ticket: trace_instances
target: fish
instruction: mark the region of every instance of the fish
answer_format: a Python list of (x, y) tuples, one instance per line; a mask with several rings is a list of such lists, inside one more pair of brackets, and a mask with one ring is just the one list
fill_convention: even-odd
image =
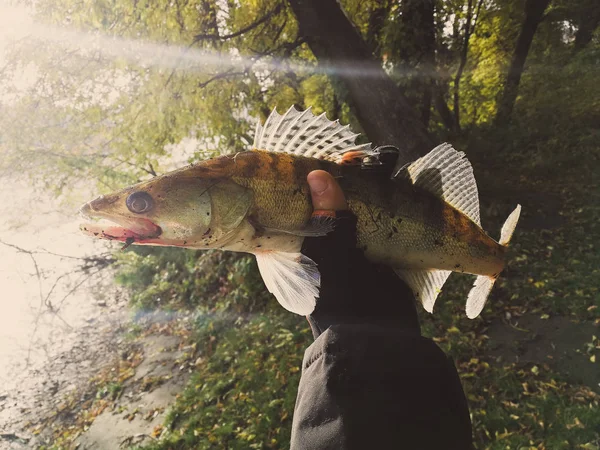
[(293, 105), (283, 115), (274, 110), (262, 126), (258, 121), (252, 149), (204, 160), (95, 199), (82, 206), (80, 212), (88, 221), (80, 226), (84, 233), (99, 238), (119, 241), (125, 244), (165, 246), (244, 252), (255, 255), (260, 273), (268, 289), (285, 309), (297, 314), (310, 315), (319, 297), (320, 274), (316, 263), (301, 253), (303, 239), (327, 235), (335, 226), (335, 220), (314, 220), (307, 175), (314, 170), (325, 170), (334, 176), (345, 193), (348, 207), (357, 217), (357, 245), (371, 262), (390, 266), (410, 288), (425, 310), (432, 313), (439, 293), (452, 271), (477, 276), (466, 301), (466, 316), (473, 319), (481, 313), (492, 288), (506, 264), (507, 248), (517, 224), (521, 209), (519, 204), (505, 221), (497, 242), (481, 228), (478, 191), (472, 167), (465, 155), (446, 143), (437, 146), (427, 154), (397, 169), (399, 150), (389, 146), (373, 148), (371, 144), (356, 144), (358, 134), (323, 114), (315, 115), (310, 108), (299, 112)]

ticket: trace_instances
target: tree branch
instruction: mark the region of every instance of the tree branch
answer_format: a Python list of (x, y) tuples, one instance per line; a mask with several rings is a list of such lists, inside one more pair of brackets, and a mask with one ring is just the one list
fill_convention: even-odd
[(149, 169), (147, 170), (147, 174), (148, 173), (155, 177), (158, 176), (151, 162), (148, 162)]
[(155, 177), (158, 176), (152, 164), (148, 162), (149, 169), (142, 166), (139, 166), (135, 164), (117, 157), (113, 156), (113, 160), (114, 159), (120, 163), (130, 165), (128, 166), (133, 167)]
[(288, 58), (292, 51), (304, 44), (307, 40), (303, 37), (301, 37), (291, 42), (285, 42), (278, 46), (274, 48), (267, 51), (262, 52), (252, 49), (248, 49), (256, 54), (258, 58), (272, 55), (277, 53), (283, 49), (283, 56)]
[(207, 80), (203, 82), (198, 83), (198, 87), (203, 88), (204, 88), (211, 83), (217, 80), (236, 76), (245, 75), (246, 73), (245, 71), (237, 72), (233, 72), (233, 68), (229, 70), (215, 75)]
[(240, 36), (250, 31), (271, 19), (270, 18), (280, 13), (284, 5), (280, 2), (270, 11), (263, 16), (247, 26), (241, 29), (236, 32), (226, 35), (221, 36), (217, 33), (218, 34), (199, 34), (194, 37), (193, 43), (205, 40), (227, 40), (235, 38)]

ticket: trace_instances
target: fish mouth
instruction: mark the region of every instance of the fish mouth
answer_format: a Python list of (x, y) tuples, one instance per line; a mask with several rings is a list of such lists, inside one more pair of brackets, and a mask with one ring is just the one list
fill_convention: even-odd
[(85, 234), (98, 238), (110, 240), (114, 240), (131, 244), (135, 242), (140, 243), (156, 243), (157, 239), (162, 233), (161, 227), (155, 224), (151, 220), (144, 218), (134, 218), (109, 215), (95, 210), (89, 202), (82, 206), (79, 212), (86, 222), (80, 225), (80, 230)]

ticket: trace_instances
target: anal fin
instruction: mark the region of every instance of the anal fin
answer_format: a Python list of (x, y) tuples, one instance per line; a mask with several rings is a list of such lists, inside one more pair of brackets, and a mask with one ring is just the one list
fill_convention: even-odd
[(277, 299), (282, 306), (289, 311), (301, 315), (309, 315), (314, 310), (320, 287), (320, 275), (315, 262), (300, 253), (294, 253), (269, 251), (255, 253), (259, 270), (267, 288)]
[(434, 305), (438, 295), (447, 279), (452, 271), (440, 270), (422, 270), (394, 269), (399, 277), (406, 282), (413, 292), (416, 298), (422, 303), (425, 310), (432, 314)]

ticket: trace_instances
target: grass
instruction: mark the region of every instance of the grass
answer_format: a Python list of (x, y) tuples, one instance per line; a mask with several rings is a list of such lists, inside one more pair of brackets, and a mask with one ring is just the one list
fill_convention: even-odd
[[(458, 280), (444, 289), (443, 302), (432, 317), (424, 318), (427, 333), (455, 358), (470, 404), (477, 449), (600, 449), (600, 417), (598, 387), (573, 384), (567, 375), (556, 370), (551, 362), (511, 364), (497, 362), (490, 354), (490, 343), (486, 332), (492, 323), (509, 317), (512, 324), (525, 315), (533, 315), (545, 319), (555, 316), (564, 316), (577, 323), (600, 325), (600, 294), (599, 290), (600, 256), (598, 245), (600, 234), (600, 181), (594, 172), (600, 157), (599, 149), (594, 146), (571, 151), (570, 158), (562, 161), (551, 171), (543, 171), (556, 149), (548, 148), (548, 154), (532, 162), (527, 154), (515, 154), (511, 159), (499, 153), (497, 164), (486, 154), (486, 170), (476, 164), (476, 172), (481, 168), (484, 192), (495, 194), (496, 204), (483, 203), (482, 214), (485, 227), (493, 237), (520, 195), (524, 204), (522, 220), (511, 249), (512, 256), (510, 265), (498, 283), (481, 318), (468, 322), (461, 313), (470, 280)], [(590, 335), (589, 342), (580, 342), (582, 353), (592, 361), (600, 356), (598, 339)], [(600, 367), (590, 365), (597, 375), (596, 380), (600, 384)], [(473, 155), (476, 163), (480, 155)]]

